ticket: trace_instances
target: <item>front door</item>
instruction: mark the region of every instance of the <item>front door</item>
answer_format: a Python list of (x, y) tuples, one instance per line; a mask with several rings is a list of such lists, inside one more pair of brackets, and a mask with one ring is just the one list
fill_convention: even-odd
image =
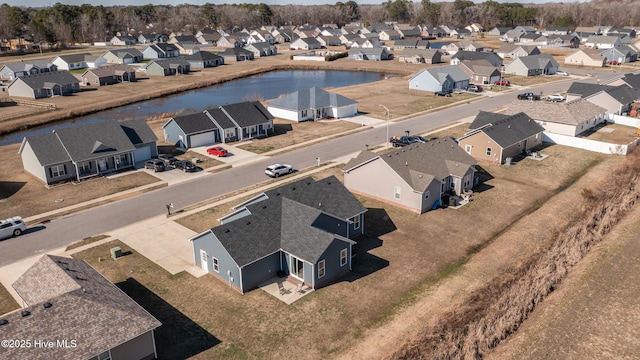
[(207, 253), (203, 250), (200, 250), (201, 264), (202, 269), (208, 272), (208, 257)]
[(293, 256), (291, 256), (290, 269), (290, 274), (300, 279), (300, 280), (304, 280), (304, 262), (301, 260)]
[(99, 159), (98, 162), (99, 170), (101, 171), (105, 171), (107, 170), (107, 166), (106, 159)]

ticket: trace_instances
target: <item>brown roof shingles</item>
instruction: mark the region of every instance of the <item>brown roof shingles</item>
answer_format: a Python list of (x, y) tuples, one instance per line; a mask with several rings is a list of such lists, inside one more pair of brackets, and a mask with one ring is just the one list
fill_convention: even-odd
[(576, 125), (605, 113), (606, 109), (603, 108), (583, 99), (576, 99), (568, 102), (525, 101), (520, 100), (516, 100), (506, 109), (505, 114), (512, 115), (523, 112), (533, 119), (572, 125)]
[[(28, 360), (46, 358), (71, 359), (87, 359), (159, 327), (161, 323), (87, 263), (80, 260), (49, 255), (45, 255), (14, 283), (13, 287), (29, 306), (26, 308), (0, 317), (9, 322), (0, 326), (3, 339), (28, 339), (32, 341), (31, 348), (0, 348), (0, 358)], [(75, 347), (67, 347), (55, 346), (47, 348), (35, 348), (33, 340), (43, 340), (56, 342), (60, 340), (75, 341)], [(21, 316), (24, 310), (31, 312), (26, 316)], [(45, 307), (43, 303), (50, 303), (51, 307)]]

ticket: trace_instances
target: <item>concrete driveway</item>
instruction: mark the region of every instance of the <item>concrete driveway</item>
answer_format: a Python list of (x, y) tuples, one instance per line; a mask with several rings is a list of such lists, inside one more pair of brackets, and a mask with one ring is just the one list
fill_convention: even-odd
[[(262, 160), (268, 158), (267, 156), (261, 155), (245, 150), (239, 148), (235, 146), (227, 144), (217, 144), (213, 145), (191, 148), (190, 150), (207, 157), (210, 157), (225, 163), (234, 165), (245, 164)], [(210, 155), (205, 151), (209, 148), (215, 146), (221, 146), (228, 151), (228, 155), (225, 157), (219, 157)], [(250, 141), (242, 141), (243, 146), (252, 142)]]
[(123, 242), (139, 253), (160, 266), (173, 275), (183, 271), (187, 271), (197, 277), (205, 273), (202, 269), (194, 265), (194, 255), (191, 243), (188, 239), (198, 234), (197, 233), (173, 221), (167, 220), (166, 216), (156, 216), (131, 225), (108, 232), (108, 235)]

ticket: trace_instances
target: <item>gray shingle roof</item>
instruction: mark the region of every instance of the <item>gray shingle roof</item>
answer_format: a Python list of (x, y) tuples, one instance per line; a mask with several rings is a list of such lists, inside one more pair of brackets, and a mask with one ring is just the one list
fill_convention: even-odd
[(357, 157), (350, 160), (344, 167), (344, 171), (348, 171), (372, 159), (378, 157), (386, 163), (416, 191), (424, 192), (433, 178), (442, 180), (451, 175), (461, 177), (477, 162), (450, 138), (442, 138), (425, 143), (420, 143), (407, 146), (400, 149), (392, 149), (380, 154), (376, 154), (369, 151), (363, 151)]
[(144, 119), (136, 119), (120, 122), (120, 126), (127, 136), (133, 145), (155, 142), (159, 139), (157, 137), (148, 125)]
[(636, 89), (640, 89), (640, 74), (627, 73), (629, 74), (625, 74), (622, 80), (626, 82), (629, 86)]
[(119, 124), (115, 121), (100, 121), (102, 122), (89, 123), (67, 128), (63, 128), (55, 130), (58, 137), (69, 155), (74, 162), (78, 162), (96, 158), (101, 158), (111, 155), (135, 150), (135, 148)]
[(213, 121), (217, 124), (223, 129), (231, 129), (236, 127), (236, 124), (232, 121), (229, 118), (220, 108), (210, 108), (203, 111), (208, 114), (212, 119), (213, 117)]
[[(12, 339), (20, 339), (75, 340), (77, 346), (73, 348), (58, 347), (29, 351), (19, 348), (2, 348), (2, 358), (25, 360), (47, 358), (72, 359), (87, 359), (159, 327), (161, 323), (134, 301), (84, 261), (45, 254), (14, 283), (13, 287), (29, 306), (25, 309), (31, 314), (23, 317), (19, 311), (0, 316), (9, 322), (1, 327), (3, 336)], [(46, 308), (42, 305), (46, 301), (52, 305)]]
[(260, 102), (256, 101), (249, 101), (251, 102), (246, 102), (224, 105), (220, 107), (222, 111), (226, 113), (231, 119), (241, 127), (245, 127), (257, 125), (273, 120), (273, 116), (268, 112)]
[(194, 61), (209, 61), (218, 59), (222, 59), (222, 57), (220, 56), (207, 51), (201, 51), (193, 54), (184, 56), (184, 59)]
[(77, 63), (84, 62), (90, 60), (95, 59), (95, 56), (94, 56), (89, 53), (78, 53), (80, 54), (75, 54), (61, 55), (57, 57), (68, 63)]
[(23, 139), (23, 147), (25, 142), (28, 142), (40, 164), (43, 166), (52, 165), (70, 161), (71, 159), (61, 143), (55, 133), (48, 133), (30, 136)]
[(548, 54), (542, 54), (538, 55), (532, 55), (520, 57), (513, 61), (520, 61), (529, 69), (542, 69), (549, 65), (553, 67), (558, 67), (559, 65), (552, 55)]
[(488, 52), (466, 51), (459, 51), (451, 57), (453, 59), (457, 59), (461, 61), (474, 60), (479, 60), (484, 59), (489, 61), (493, 60), (501, 62), (501, 58), (497, 54)]
[(130, 73), (135, 73), (135, 68), (129, 65), (123, 64), (106, 64), (94, 69), (89, 69), (82, 74), (83, 78), (86, 73), (91, 73), (101, 78), (104, 77), (113, 76), (117, 74)]
[(75, 84), (79, 84), (79, 80), (69, 72), (65, 70), (61, 71), (57, 71), (40, 73), (22, 77), (15, 79), (14, 82), (19, 81), (23, 82), (31, 88), (34, 89), (38, 89), (51, 88), (53, 84), (57, 84), (62, 86), (66, 85)]
[(503, 148), (506, 148), (515, 144), (536, 134), (544, 132), (544, 128), (523, 112), (518, 113), (492, 122), (487, 126), (483, 127), (478, 130), (483, 132)]
[(217, 126), (213, 122), (209, 116), (203, 112), (198, 112), (200, 113), (195, 113), (182, 115), (173, 117), (172, 119), (182, 130), (187, 135), (191, 134), (195, 134), (211, 130), (217, 129)]
[(473, 121), (468, 128), (472, 130), (477, 129), (483, 126), (491, 123), (495, 121), (509, 117), (510, 115), (503, 114), (484, 111), (480, 111), (476, 117)]
[(242, 267), (282, 249), (312, 263), (316, 261), (330, 242), (337, 238), (349, 242), (349, 240), (316, 227), (315, 223), (318, 218), (347, 220), (367, 210), (340, 182), (336, 177), (331, 177), (316, 181), (309, 177), (266, 192), (266, 199), (246, 206), (251, 214), (211, 229), (212, 233), (216, 236), (237, 264)]
[(424, 70), (430, 73), (433, 77), (437, 79), (441, 79), (443, 75), (449, 75), (455, 82), (468, 81), (469, 77), (456, 65), (449, 65), (447, 66), (443, 66), (432, 68), (428, 68)]
[(294, 92), (283, 97), (270, 102), (268, 106), (272, 107), (293, 110), (317, 109), (331, 107), (338, 108), (354, 104), (357, 104), (357, 102), (344, 96), (324, 90), (318, 87), (312, 87)]
[(582, 82), (572, 82), (568, 90), (567, 89), (567, 94), (579, 95), (584, 98), (592, 95), (601, 91), (605, 91), (608, 89), (612, 89), (615, 87), (605, 85), (588, 83)]

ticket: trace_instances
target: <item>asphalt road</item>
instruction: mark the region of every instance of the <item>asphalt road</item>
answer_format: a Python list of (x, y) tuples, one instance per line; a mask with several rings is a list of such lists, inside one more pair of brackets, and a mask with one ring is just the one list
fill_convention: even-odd
[[(325, 162), (351, 154), (364, 149), (366, 144), (373, 145), (385, 143), (387, 130), (386, 125), (358, 133), (306, 147), (244, 166), (237, 167), (207, 176), (150, 192), (128, 199), (100, 206), (64, 217), (38, 227), (33, 227), (20, 237), (0, 241), (0, 266), (4, 266), (29, 256), (64, 246), (87, 237), (104, 233), (166, 212), (166, 204), (173, 203), (177, 210), (201, 201), (238, 190), (265, 180), (264, 168), (271, 163), (290, 163), (297, 169), (302, 169), (316, 165), (318, 157)], [(421, 133), (469, 116), (475, 116), (479, 110), (490, 111), (507, 104), (516, 98), (518, 91), (513, 91), (410, 119), (396, 123), (390, 122), (389, 135), (402, 135), (407, 130), (414, 134)], [(571, 83), (567, 81), (526, 89), (538, 93), (549, 94), (566, 90)]]

